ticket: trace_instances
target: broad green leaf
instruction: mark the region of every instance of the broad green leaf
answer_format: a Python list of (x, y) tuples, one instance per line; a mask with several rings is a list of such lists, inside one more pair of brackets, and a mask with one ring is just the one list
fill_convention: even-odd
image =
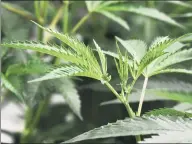
[(130, 30), (129, 26), (126, 21), (121, 18), (122, 17), (117, 16), (110, 12), (106, 11), (98, 10), (97, 13), (100, 13), (105, 16), (114, 21), (123, 27), (127, 30)]
[(2, 7), (12, 12), (21, 16), (30, 20), (36, 20), (36, 19), (33, 14), (25, 10), (21, 7), (20, 7), (17, 5), (4, 2), (0, 3), (2, 4)]
[(44, 63), (39, 60), (31, 60), (26, 63), (28, 64), (19, 63), (21, 64), (14, 64), (9, 66), (6, 72), (6, 76), (8, 76), (14, 74), (18, 75), (33, 74), (39, 74), (47, 72), (50, 68), (50, 66), (49, 65)]
[(121, 38), (117, 37), (116, 38), (124, 47), (132, 56), (134, 60), (135, 60), (139, 63), (145, 54), (147, 50), (147, 46), (146, 46), (145, 42), (144, 42), (140, 40), (122, 40)]
[(59, 86), (55, 88), (59, 91), (58, 92), (62, 94), (66, 102), (74, 113), (82, 120), (83, 120), (82, 116), (81, 115), (81, 104), (80, 97), (76, 89), (75, 88), (75, 87), (71, 80), (67, 79), (61, 79), (60, 82), (60, 86)]
[(116, 5), (114, 6), (110, 6), (103, 8), (104, 10), (111, 11), (124, 11), (134, 13), (145, 16), (149, 17), (165, 22), (175, 26), (177, 26), (181, 28), (184, 28), (184, 26), (180, 24), (166, 14), (162, 12), (161, 12), (154, 8), (140, 7), (133, 7), (122, 5)]
[(1, 73), (1, 77), (2, 83), (5, 87), (15, 94), (19, 99), (20, 100), (23, 102), (24, 102), (23, 95), (14, 87), (4, 75), (4, 74)]
[(181, 117), (161, 116), (148, 116), (150, 117), (142, 116), (144, 117), (139, 117), (131, 118), (133, 119), (128, 118), (124, 120), (118, 120), (118, 121), (114, 123), (110, 123), (107, 125), (99, 127), (84, 133), (69, 140), (64, 142), (65, 143), (71, 143), (80, 141), (84, 140), (102, 138), (115, 137), (122, 136), (137, 135), (156, 134), (165, 133), (170, 131), (173, 132), (182, 132), (191, 131), (192, 127), (192, 120), (188, 118)]
[(150, 111), (145, 113), (144, 115), (147, 116), (152, 116), (150, 115), (157, 116), (161, 115), (164, 116), (181, 116), (185, 117), (183, 116), (188, 117), (192, 117), (192, 114), (190, 113), (180, 111), (169, 108), (162, 108), (153, 110)]

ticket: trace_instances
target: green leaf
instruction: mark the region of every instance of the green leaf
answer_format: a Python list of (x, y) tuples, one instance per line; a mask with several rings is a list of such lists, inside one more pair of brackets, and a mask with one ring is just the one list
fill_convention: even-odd
[(83, 69), (81, 67), (73, 65), (66, 65), (64, 66), (58, 66), (54, 68), (49, 72), (43, 76), (39, 78), (29, 81), (30, 82), (35, 82), (47, 80), (52, 79), (60, 78), (68, 76), (70, 76), (79, 75), (77, 74), (83, 72)]
[(10, 82), (4, 75), (5, 74), (1, 73), (1, 79), (4, 86), (16, 95), (19, 99), (20, 100), (23, 102), (24, 102), (23, 96)]
[(66, 102), (74, 113), (82, 120), (83, 120), (83, 119), (81, 115), (81, 104), (80, 97), (76, 89), (75, 88), (75, 87), (71, 80), (64, 78), (66, 79), (61, 79), (60, 82), (60, 86), (56, 87), (57, 91), (62, 94)]
[(178, 73), (191, 74), (192, 76), (192, 70), (181, 69), (177, 69), (169, 68), (171, 69), (166, 69), (155, 72), (151, 75), (150, 76), (164, 73)]
[(179, 116), (183, 117), (181, 116), (185, 117), (183, 116), (192, 117), (192, 114), (190, 113), (180, 111), (169, 108), (161, 108), (159, 109), (152, 110), (150, 111), (145, 113), (144, 115), (147, 116), (152, 116), (150, 115), (157, 116), (161, 115), (164, 116)]
[[(137, 73), (138, 77), (142, 72), (143, 74), (143, 70), (156, 59), (161, 56), (165, 54), (164, 50), (176, 41), (174, 40), (173, 40), (166, 38), (167, 39), (163, 38), (162, 38), (160, 39), (156, 39), (151, 45), (148, 51), (144, 56), (141, 61), (139, 66), (138, 67), (138, 75)], [(146, 73), (144, 70), (145, 74), (143, 75), (146, 75)]]
[(69, 60), (72, 62), (76, 64), (80, 64), (85, 66), (91, 69), (96, 73), (101, 74), (102, 74), (99, 64), (93, 52), (90, 47), (85, 46), (85, 44), (81, 42), (77, 39), (69, 36), (66, 34), (62, 34), (56, 31), (52, 30), (48, 28), (46, 28), (34, 22), (32, 23), (34, 23), (41, 28), (46, 31), (53, 35), (67, 45), (71, 47), (71, 48), (74, 52), (72, 53), (73, 57), (77, 58), (75, 60)]
[(174, 91), (162, 90), (150, 90), (149, 92), (157, 95), (160, 96), (168, 98), (172, 100), (183, 102), (185, 102), (192, 103), (192, 93), (188, 92), (190, 93), (179, 92), (178, 90), (178, 92)]
[(188, 8), (192, 8), (192, 5), (186, 2), (178, 1), (165, 1), (165, 2), (178, 5), (178, 6), (182, 6)]
[(185, 50), (183, 50), (179, 51), (172, 54), (173, 53), (169, 54), (165, 55), (166, 56), (159, 57), (159, 61), (157, 58), (157, 61), (153, 64), (154, 66), (149, 69), (154, 69), (147, 75), (151, 76), (159, 73), (172, 72), (177, 72), (177, 71), (181, 73), (182, 72), (190, 74), (191, 73), (190, 70), (185, 70), (179, 69), (177, 70), (173, 68), (172, 70), (168, 68), (166, 71), (165, 68), (167, 68), (169, 66), (179, 63), (190, 60), (192, 60), (192, 48), (189, 49)]
[(108, 74), (107, 73), (107, 63), (106, 58), (104, 54), (99, 46), (96, 42), (97, 41), (93, 40), (96, 48), (98, 52), (100, 59), (103, 72), (104, 75)]
[(143, 7), (133, 7), (122, 5), (117, 5), (113, 6), (108, 6), (102, 9), (109, 11), (124, 11), (134, 13), (145, 16), (152, 18), (168, 23), (172, 25), (177, 26), (181, 28), (184, 28), (184, 26), (180, 24), (166, 14), (157, 10), (158, 9)]
[(28, 64), (19, 63), (21, 64), (14, 64), (9, 66), (6, 72), (6, 76), (8, 76), (14, 74), (20, 75), (31, 74), (39, 74), (47, 72), (50, 68), (51, 67), (47, 64), (43, 63), (39, 60), (31, 60), (26, 63)]
[(40, 42), (28, 41), (23, 41), (25, 42), (20, 41), (16, 41), (14, 42), (7, 43), (3, 43), (0, 45), (13, 48), (24, 49), (34, 50), (38, 52), (44, 53), (55, 56), (59, 58), (62, 58), (68, 60), (75, 61), (79, 60), (70, 52), (72, 51), (66, 50), (62, 47), (59, 47), (55, 45), (45, 44)]
[(139, 63), (145, 54), (147, 50), (147, 46), (146, 46), (145, 42), (144, 42), (140, 40), (122, 40), (121, 38), (117, 37), (116, 38), (124, 47), (132, 56), (134, 60), (135, 60)]
[(191, 119), (182, 117), (160, 116), (148, 116), (150, 117), (142, 116), (144, 117), (139, 117), (131, 118), (133, 119), (128, 118), (124, 120), (118, 120), (118, 121), (114, 123), (110, 123), (107, 125), (99, 127), (84, 133), (69, 140), (64, 142), (65, 143), (71, 143), (84, 140), (102, 138), (115, 137), (122, 136), (137, 135), (156, 134), (163, 133), (171, 131), (172, 132), (180, 132), (191, 131), (192, 127), (192, 123)]
[(117, 16), (110, 12), (102, 10), (98, 10), (97, 13), (100, 13), (105, 16), (114, 21), (123, 27), (127, 30), (130, 30), (129, 26), (126, 21), (121, 18), (122, 17)]
[(89, 12), (91, 12), (95, 10), (103, 1), (85, 1), (85, 3)]

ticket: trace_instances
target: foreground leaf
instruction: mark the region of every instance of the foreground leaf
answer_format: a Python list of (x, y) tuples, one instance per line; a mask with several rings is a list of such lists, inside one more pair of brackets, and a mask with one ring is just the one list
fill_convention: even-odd
[(191, 131), (192, 127), (192, 120), (188, 118), (179, 117), (163, 116), (152, 116), (148, 117), (144, 116), (145, 117), (136, 117), (132, 119), (128, 118), (124, 120), (120, 120), (114, 123), (109, 124), (92, 130), (82, 134), (72, 139), (65, 142), (66, 143), (70, 143), (84, 140), (102, 138), (113, 137), (122, 136), (137, 135), (156, 134), (165, 133), (170, 131), (173, 132), (182, 132)]

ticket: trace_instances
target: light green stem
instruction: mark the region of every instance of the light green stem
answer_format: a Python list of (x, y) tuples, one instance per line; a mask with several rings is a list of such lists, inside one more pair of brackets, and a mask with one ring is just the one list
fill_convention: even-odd
[(91, 13), (90, 12), (86, 14), (74, 27), (71, 32), (72, 34), (76, 32), (80, 27), (89, 17)]
[(125, 97), (121, 97), (111, 85), (110, 83), (106, 82), (105, 84), (115, 95), (125, 106), (128, 113), (131, 118), (133, 118), (135, 115), (132, 109), (129, 104), (126, 100)]
[[(24, 131), (21, 139), (21, 143), (25, 143), (28, 142), (28, 138), (29, 138), (33, 131), (36, 127), (40, 119), (41, 114), (46, 106), (47, 106), (49, 102), (49, 98), (46, 99), (41, 102), (40, 103), (37, 111), (35, 116), (33, 117), (35, 118), (30, 117), (32, 116), (28, 117), (26, 124), (26, 127)], [(32, 122), (31, 125), (28, 126), (29, 121)], [(32, 111), (28, 111), (28, 110), (25, 112), (30, 112)]]
[(68, 19), (69, 11), (68, 13), (69, 9), (69, 1), (65, 1), (64, 13), (63, 24), (63, 32), (66, 33), (68, 32)]
[(142, 90), (140, 99), (137, 113), (137, 116), (140, 116), (141, 114), (142, 107), (144, 99), (146, 89), (148, 81), (148, 77), (145, 77), (145, 78)]

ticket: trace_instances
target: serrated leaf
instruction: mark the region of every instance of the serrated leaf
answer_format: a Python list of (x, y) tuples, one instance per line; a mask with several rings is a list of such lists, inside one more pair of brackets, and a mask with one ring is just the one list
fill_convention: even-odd
[(59, 78), (69, 76), (73, 76), (81, 72), (83, 72), (83, 69), (77, 66), (73, 65), (66, 65), (64, 66), (59, 66), (54, 68), (49, 72), (43, 76), (39, 78), (29, 81), (30, 82), (35, 82), (42, 81), (46, 80)]
[(111, 11), (123, 11), (130, 12), (145, 16), (149, 17), (165, 22), (178, 27), (183, 28), (184, 28), (184, 26), (180, 24), (166, 14), (154, 8), (140, 7), (133, 7), (121, 5), (117, 5), (113, 6), (110, 6), (103, 8), (104, 10)]
[(126, 21), (121, 18), (122, 17), (117, 16), (110, 12), (101, 10), (98, 10), (97, 13), (100, 13), (105, 16), (114, 21), (123, 27), (127, 30), (130, 30), (129, 26)]
[(164, 116), (169, 116), (167, 115), (172, 116), (183, 116), (184, 118), (184, 116), (188, 117), (192, 117), (192, 114), (190, 113), (180, 111), (169, 108), (161, 108), (159, 109), (152, 110), (150, 111), (145, 113), (144, 115), (147, 116), (152, 116), (150, 115), (157, 116), (161, 115)]
[(71, 60), (73, 61), (74, 58), (75, 62), (77, 60), (72, 54), (68, 49), (68, 51), (63, 48), (64, 47), (59, 47), (55, 45), (40, 43), (42, 42), (26, 41), (17, 41), (8, 43), (3, 43), (0, 45), (13, 48), (24, 49), (34, 50), (39, 52), (49, 54), (57, 57), (60, 58)]
[(40, 62), (42, 61), (36, 60), (31, 60), (26, 63), (28, 64), (19, 63), (21, 64), (14, 64), (9, 66), (6, 72), (6, 76), (8, 76), (14, 74), (18, 75), (33, 74), (39, 74), (47, 72), (50, 68), (51, 67), (47, 64)]
[(83, 120), (82, 116), (81, 115), (81, 104), (80, 97), (76, 89), (75, 88), (74, 84), (68, 79), (61, 79), (60, 82), (60, 86), (59, 86), (55, 88), (59, 91), (58, 92), (62, 94), (66, 102), (74, 113), (82, 120)]
[(66, 34), (62, 34), (57, 31), (52, 30), (48, 28), (46, 28), (34, 22), (32, 23), (34, 23), (39, 27), (53, 35), (67, 45), (70, 46), (73, 51), (75, 51), (71, 54), (78, 59), (75, 61), (70, 61), (77, 64), (79, 64), (84, 65), (89, 68), (93, 70), (92, 71), (96, 72), (94, 73), (102, 74), (99, 64), (93, 52), (90, 47), (86, 46), (85, 44), (81, 42), (77, 39), (69, 36)]
[(128, 118), (124, 120), (120, 120), (114, 123), (99, 127), (89, 131), (69, 140), (64, 142), (65, 143), (71, 143), (84, 140), (102, 138), (112, 137), (123, 136), (136, 135), (155, 134), (165, 133), (170, 131), (173, 132), (185, 132), (190, 130), (191, 132), (192, 126), (192, 120), (188, 118), (166, 116), (168, 117), (162, 116), (152, 116), (148, 117), (142, 116), (144, 117), (139, 117), (131, 118), (133, 119)]
[(97, 44), (95, 40), (93, 40), (93, 41), (98, 52), (101, 64), (103, 72), (103, 74), (107, 74), (107, 63), (105, 55), (102, 51), (99, 45)]
[(1, 77), (2, 83), (5, 87), (15, 94), (19, 99), (20, 100), (23, 102), (24, 102), (23, 95), (14, 87), (4, 75), (5, 74), (1, 73)]
[(121, 38), (117, 37), (116, 38), (124, 47), (132, 56), (134, 60), (135, 60), (139, 63), (141, 59), (142, 59), (145, 54), (147, 50), (147, 46), (146, 46), (145, 42), (144, 42), (140, 40), (122, 40)]
[[(148, 75), (150, 76), (160, 73), (173, 72), (186, 73), (191, 74), (191, 71), (186, 69), (187, 70), (183, 69), (178, 69), (178, 70), (174, 68), (169, 68), (168, 69), (167, 66), (168, 67), (175, 64), (183, 62), (190, 60), (192, 60), (192, 48), (190, 48), (190, 49), (178, 51), (178, 52), (167, 54), (164, 56), (159, 57), (156, 61), (156, 62), (153, 63), (152, 66), (149, 67), (152, 67), (148, 69), (152, 69), (153, 67), (153, 70), (148, 71)], [(167, 68), (167, 69), (165, 69), (166, 67)]]

